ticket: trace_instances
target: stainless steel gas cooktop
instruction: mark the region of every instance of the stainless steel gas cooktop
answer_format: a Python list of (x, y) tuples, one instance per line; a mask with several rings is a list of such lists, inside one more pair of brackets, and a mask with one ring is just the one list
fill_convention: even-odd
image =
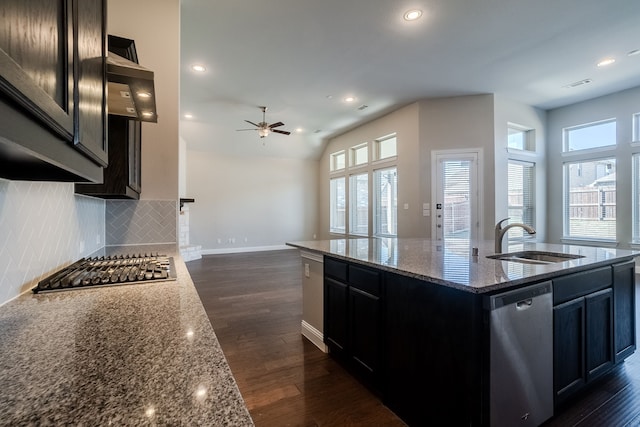
[(49, 291), (54, 291), (92, 287), (154, 282), (176, 280), (173, 258), (155, 253), (138, 253), (140, 254), (113, 255), (82, 259), (40, 281), (37, 286), (31, 290), (35, 293)]

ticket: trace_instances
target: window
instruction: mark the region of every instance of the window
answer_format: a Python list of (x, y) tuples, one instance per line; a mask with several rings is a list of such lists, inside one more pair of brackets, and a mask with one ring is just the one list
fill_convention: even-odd
[(330, 167), (330, 171), (335, 171), (345, 169), (345, 151), (343, 150), (338, 152), (330, 154), (330, 160), (331, 162)]
[(345, 233), (346, 216), (345, 177), (330, 179), (330, 232), (335, 233)]
[[(509, 160), (508, 165), (508, 215), (510, 218), (510, 222), (516, 222), (523, 223), (535, 228), (535, 163), (521, 162), (513, 160)], [(521, 227), (513, 227), (508, 232), (508, 239), (530, 237)]]
[(377, 160), (380, 160), (397, 156), (397, 140), (395, 135), (394, 135), (379, 139), (375, 141), (376, 147)]
[(615, 146), (616, 144), (616, 119), (592, 123), (563, 129), (563, 151), (568, 152), (572, 151)]
[(615, 157), (590, 161), (568, 163), (564, 163), (564, 233), (566, 237), (590, 239), (616, 240), (616, 162)]
[(640, 142), (640, 113), (636, 113), (635, 115), (634, 113), (632, 120), (633, 126), (632, 137), (632, 141), (636, 142)]
[(395, 167), (393, 168), (378, 170), (374, 171), (374, 236), (393, 236), (397, 235), (397, 171)]
[(507, 146), (509, 149), (513, 149), (531, 151), (535, 151), (535, 130), (530, 128), (510, 123), (508, 125), (507, 142)]
[(365, 143), (351, 148), (351, 166), (357, 166), (367, 164), (369, 160), (368, 157), (368, 145), (369, 144)]
[(633, 237), (633, 243), (640, 243), (640, 153), (632, 155), (633, 169), (633, 205), (632, 209)]
[(369, 231), (368, 227), (369, 205), (368, 173), (365, 174), (351, 175), (349, 184), (350, 190), (350, 208), (349, 212), (350, 220), (350, 228), (349, 233), (351, 234), (368, 235)]

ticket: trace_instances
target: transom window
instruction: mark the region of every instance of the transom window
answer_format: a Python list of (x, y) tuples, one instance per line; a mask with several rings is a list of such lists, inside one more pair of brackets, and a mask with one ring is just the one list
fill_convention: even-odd
[(368, 155), (368, 146), (367, 142), (362, 144), (358, 145), (351, 148), (351, 166), (357, 166), (367, 164), (369, 160)]
[(345, 163), (346, 154), (344, 150), (337, 152), (331, 154), (330, 157), (331, 164), (330, 165), (330, 171), (336, 171), (345, 169), (346, 161)]
[(566, 128), (563, 131), (563, 151), (568, 152), (580, 150), (584, 150), (607, 147), (611, 147), (616, 145), (616, 119), (602, 121)]
[(510, 149), (514, 149), (528, 151), (535, 151), (535, 130), (527, 127), (511, 123), (509, 123), (507, 130), (507, 147)]
[(396, 135), (392, 135), (387, 137), (379, 139), (375, 141), (377, 158), (375, 159), (380, 160), (385, 159), (397, 156), (397, 140)]

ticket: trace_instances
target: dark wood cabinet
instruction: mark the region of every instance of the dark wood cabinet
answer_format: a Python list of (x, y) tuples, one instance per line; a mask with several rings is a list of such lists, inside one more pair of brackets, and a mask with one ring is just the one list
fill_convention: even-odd
[(0, 3), (0, 177), (11, 179), (99, 182), (102, 178), (102, 169), (107, 160), (105, 137), (106, 109), (106, 36), (105, 32), (106, 0), (7, 0)]
[(614, 361), (613, 352), (613, 293), (611, 287), (603, 290), (593, 293), (585, 297), (585, 337), (586, 380), (589, 382), (609, 371), (613, 365)]
[(83, 184), (79, 183), (75, 185), (75, 193), (110, 199), (139, 199), (141, 190), (140, 182), (141, 178), (141, 123), (123, 116), (109, 115), (108, 122), (109, 146), (109, 164), (104, 171), (104, 182), (100, 184)]
[(581, 297), (555, 306), (553, 310), (554, 326), (554, 388), (556, 405), (561, 403), (586, 384), (585, 353), (585, 299)]
[(613, 299), (614, 321), (614, 353), (615, 363), (619, 363), (635, 351), (637, 345), (636, 340), (635, 301), (635, 261), (632, 260), (627, 262), (612, 265), (613, 273)]
[(382, 283), (379, 272), (337, 260), (326, 258), (324, 263), (325, 267), (324, 292), (324, 323), (325, 343), (329, 347), (330, 354), (345, 364), (348, 369), (374, 391), (378, 391), (381, 379), (382, 329), (381, 292)]
[[(561, 277), (553, 280), (554, 292), (554, 387), (556, 406), (560, 405), (596, 379), (609, 372), (618, 363), (635, 351), (635, 261), (626, 262)], [(564, 301), (572, 296), (572, 300)]]
[[(108, 119), (108, 165), (104, 171), (104, 178), (102, 184), (76, 184), (75, 189), (76, 193), (111, 199), (139, 199), (141, 191), (141, 132), (142, 125), (140, 121), (124, 116), (109, 114)], [(134, 40), (108, 35), (108, 50), (133, 62), (138, 63), (137, 53)]]
[(482, 410), (483, 403), (488, 404), (488, 394), (483, 391), (483, 383), (487, 384), (489, 376), (483, 376), (483, 366), (488, 366), (487, 349), (482, 346), (483, 339), (488, 343), (488, 334), (480, 295), (392, 273), (385, 273), (385, 359), (383, 400), (385, 404), (409, 425), (423, 426), (432, 425), (478, 426), (488, 423), (488, 412)]

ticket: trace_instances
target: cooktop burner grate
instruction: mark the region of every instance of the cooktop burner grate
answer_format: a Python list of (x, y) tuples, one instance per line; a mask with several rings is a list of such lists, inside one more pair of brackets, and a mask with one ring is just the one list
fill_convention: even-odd
[(55, 291), (91, 287), (154, 282), (161, 281), (176, 280), (175, 269), (173, 258), (155, 253), (141, 253), (137, 254), (115, 255), (82, 259), (40, 281), (37, 286), (31, 290), (35, 293), (49, 291)]

